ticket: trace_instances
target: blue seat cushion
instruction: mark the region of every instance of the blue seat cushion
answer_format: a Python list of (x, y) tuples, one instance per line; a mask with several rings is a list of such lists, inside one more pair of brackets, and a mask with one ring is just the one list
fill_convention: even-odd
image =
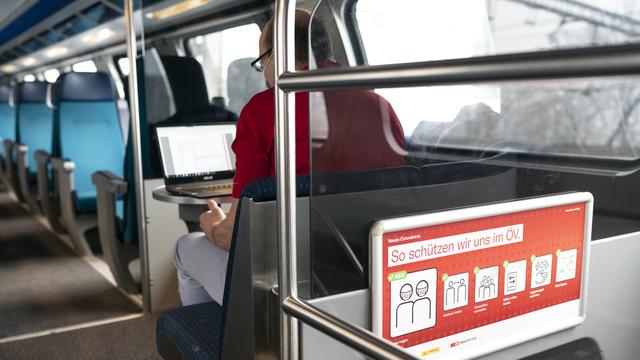
[(206, 359), (215, 360), (221, 358), (221, 347), (224, 328), (223, 329), (222, 307), (214, 301), (210, 302), (177, 308), (164, 313), (158, 318), (157, 325), (157, 341), (158, 351), (161, 355), (167, 351), (162, 347), (167, 345), (161, 337), (166, 336), (178, 348), (187, 359)]
[(74, 199), (77, 212), (96, 212), (96, 190), (94, 185), (91, 181), (92, 174), (96, 171), (107, 170), (119, 176), (123, 175), (124, 157), (124, 146), (115, 102), (81, 102), (77, 103), (61, 102), (59, 106), (59, 135), (60, 157), (71, 160), (76, 164), (73, 174), (76, 193)]
[(125, 217), (125, 204), (124, 197), (116, 200), (116, 213), (117, 225), (120, 232), (122, 232), (126, 224)]
[(37, 172), (32, 172), (29, 168), (27, 171), (27, 180), (29, 184), (34, 185), (37, 183)]
[(96, 195), (95, 191), (82, 191), (76, 190), (74, 193), (75, 210), (80, 213), (87, 213), (96, 211)]
[(19, 125), (20, 142), (28, 147), (28, 168), (30, 172), (37, 173), (37, 163), (33, 154), (38, 150), (43, 150), (49, 153), (52, 153), (53, 125), (53, 111), (47, 107), (44, 103), (24, 103), (19, 106)]

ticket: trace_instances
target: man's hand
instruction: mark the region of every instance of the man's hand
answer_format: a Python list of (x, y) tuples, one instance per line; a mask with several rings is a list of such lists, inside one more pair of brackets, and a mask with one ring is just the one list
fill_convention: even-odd
[(227, 217), (223, 210), (219, 207), (215, 201), (209, 199), (208, 203), (209, 211), (202, 213), (199, 218), (200, 222), (200, 227), (201, 229), (209, 240), (215, 243), (214, 232), (215, 234), (215, 228)]
[(217, 246), (228, 251), (231, 243), (231, 239), (238, 203), (238, 199), (233, 199), (231, 205), (228, 215), (211, 199), (208, 203), (209, 211), (206, 212), (200, 215), (200, 226), (207, 238)]

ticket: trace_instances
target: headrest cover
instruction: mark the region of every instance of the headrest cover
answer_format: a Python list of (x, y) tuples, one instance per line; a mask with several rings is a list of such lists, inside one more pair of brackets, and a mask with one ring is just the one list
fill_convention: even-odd
[(53, 110), (57, 109), (57, 105), (59, 104), (58, 93), (57, 89), (59, 88), (59, 84), (57, 83), (49, 83), (47, 87), (46, 100), (46, 106)]
[(18, 99), (17, 99), (19, 103), (28, 103), (35, 102), (44, 103), (46, 99), (47, 90), (48, 82), (28, 82), (26, 83), (22, 83), (19, 87)]
[(114, 83), (108, 75), (100, 72), (94, 73), (66, 73), (60, 76), (56, 83), (59, 85), (54, 89), (58, 92), (56, 97), (60, 102), (69, 101), (107, 101), (116, 99), (116, 93)]
[(4, 103), (8, 103), (9, 102), (9, 98), (11, 94), (11, 89), (9, 85), (3, 85), (5, 84), (1, 85), (0, 86), (0, 102)]

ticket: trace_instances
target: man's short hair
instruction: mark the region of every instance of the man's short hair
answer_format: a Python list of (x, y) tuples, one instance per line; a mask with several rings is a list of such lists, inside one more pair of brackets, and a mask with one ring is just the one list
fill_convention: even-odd
[[(332, 56), (332, 49), (330, 39), (325, 26), (324, 21), (317, 17), (312, 19), (310, 13), (305, 10), (296, 10), (294, 27), (295, 29), (295, 57), (297, 61), (305, 64), (309, 64), (308, 43), (309, 35), (311, 39), (311, 47), (315, 58), (317, 62), (331, 60)], [(274, 23), (272, 18), (264, 28), (265, 33), (264, 38), (266, 48), (273, 47), (273, 35)], [(311, 26), (309, 30), (309, 22), (311, 22)]]

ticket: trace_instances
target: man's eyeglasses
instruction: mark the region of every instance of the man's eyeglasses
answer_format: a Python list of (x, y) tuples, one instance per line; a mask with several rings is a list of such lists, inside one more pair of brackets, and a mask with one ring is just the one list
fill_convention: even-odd
[[(260, 72), (264, 71), (264, 67), (268, 62), (271, 57), (272, 49), (274, 48), (269, 48), (268, 50), (263, 53), (250, 64), (251, 67), (257, 71)], [(270, 55), (267, 57), (265, 56)]]

